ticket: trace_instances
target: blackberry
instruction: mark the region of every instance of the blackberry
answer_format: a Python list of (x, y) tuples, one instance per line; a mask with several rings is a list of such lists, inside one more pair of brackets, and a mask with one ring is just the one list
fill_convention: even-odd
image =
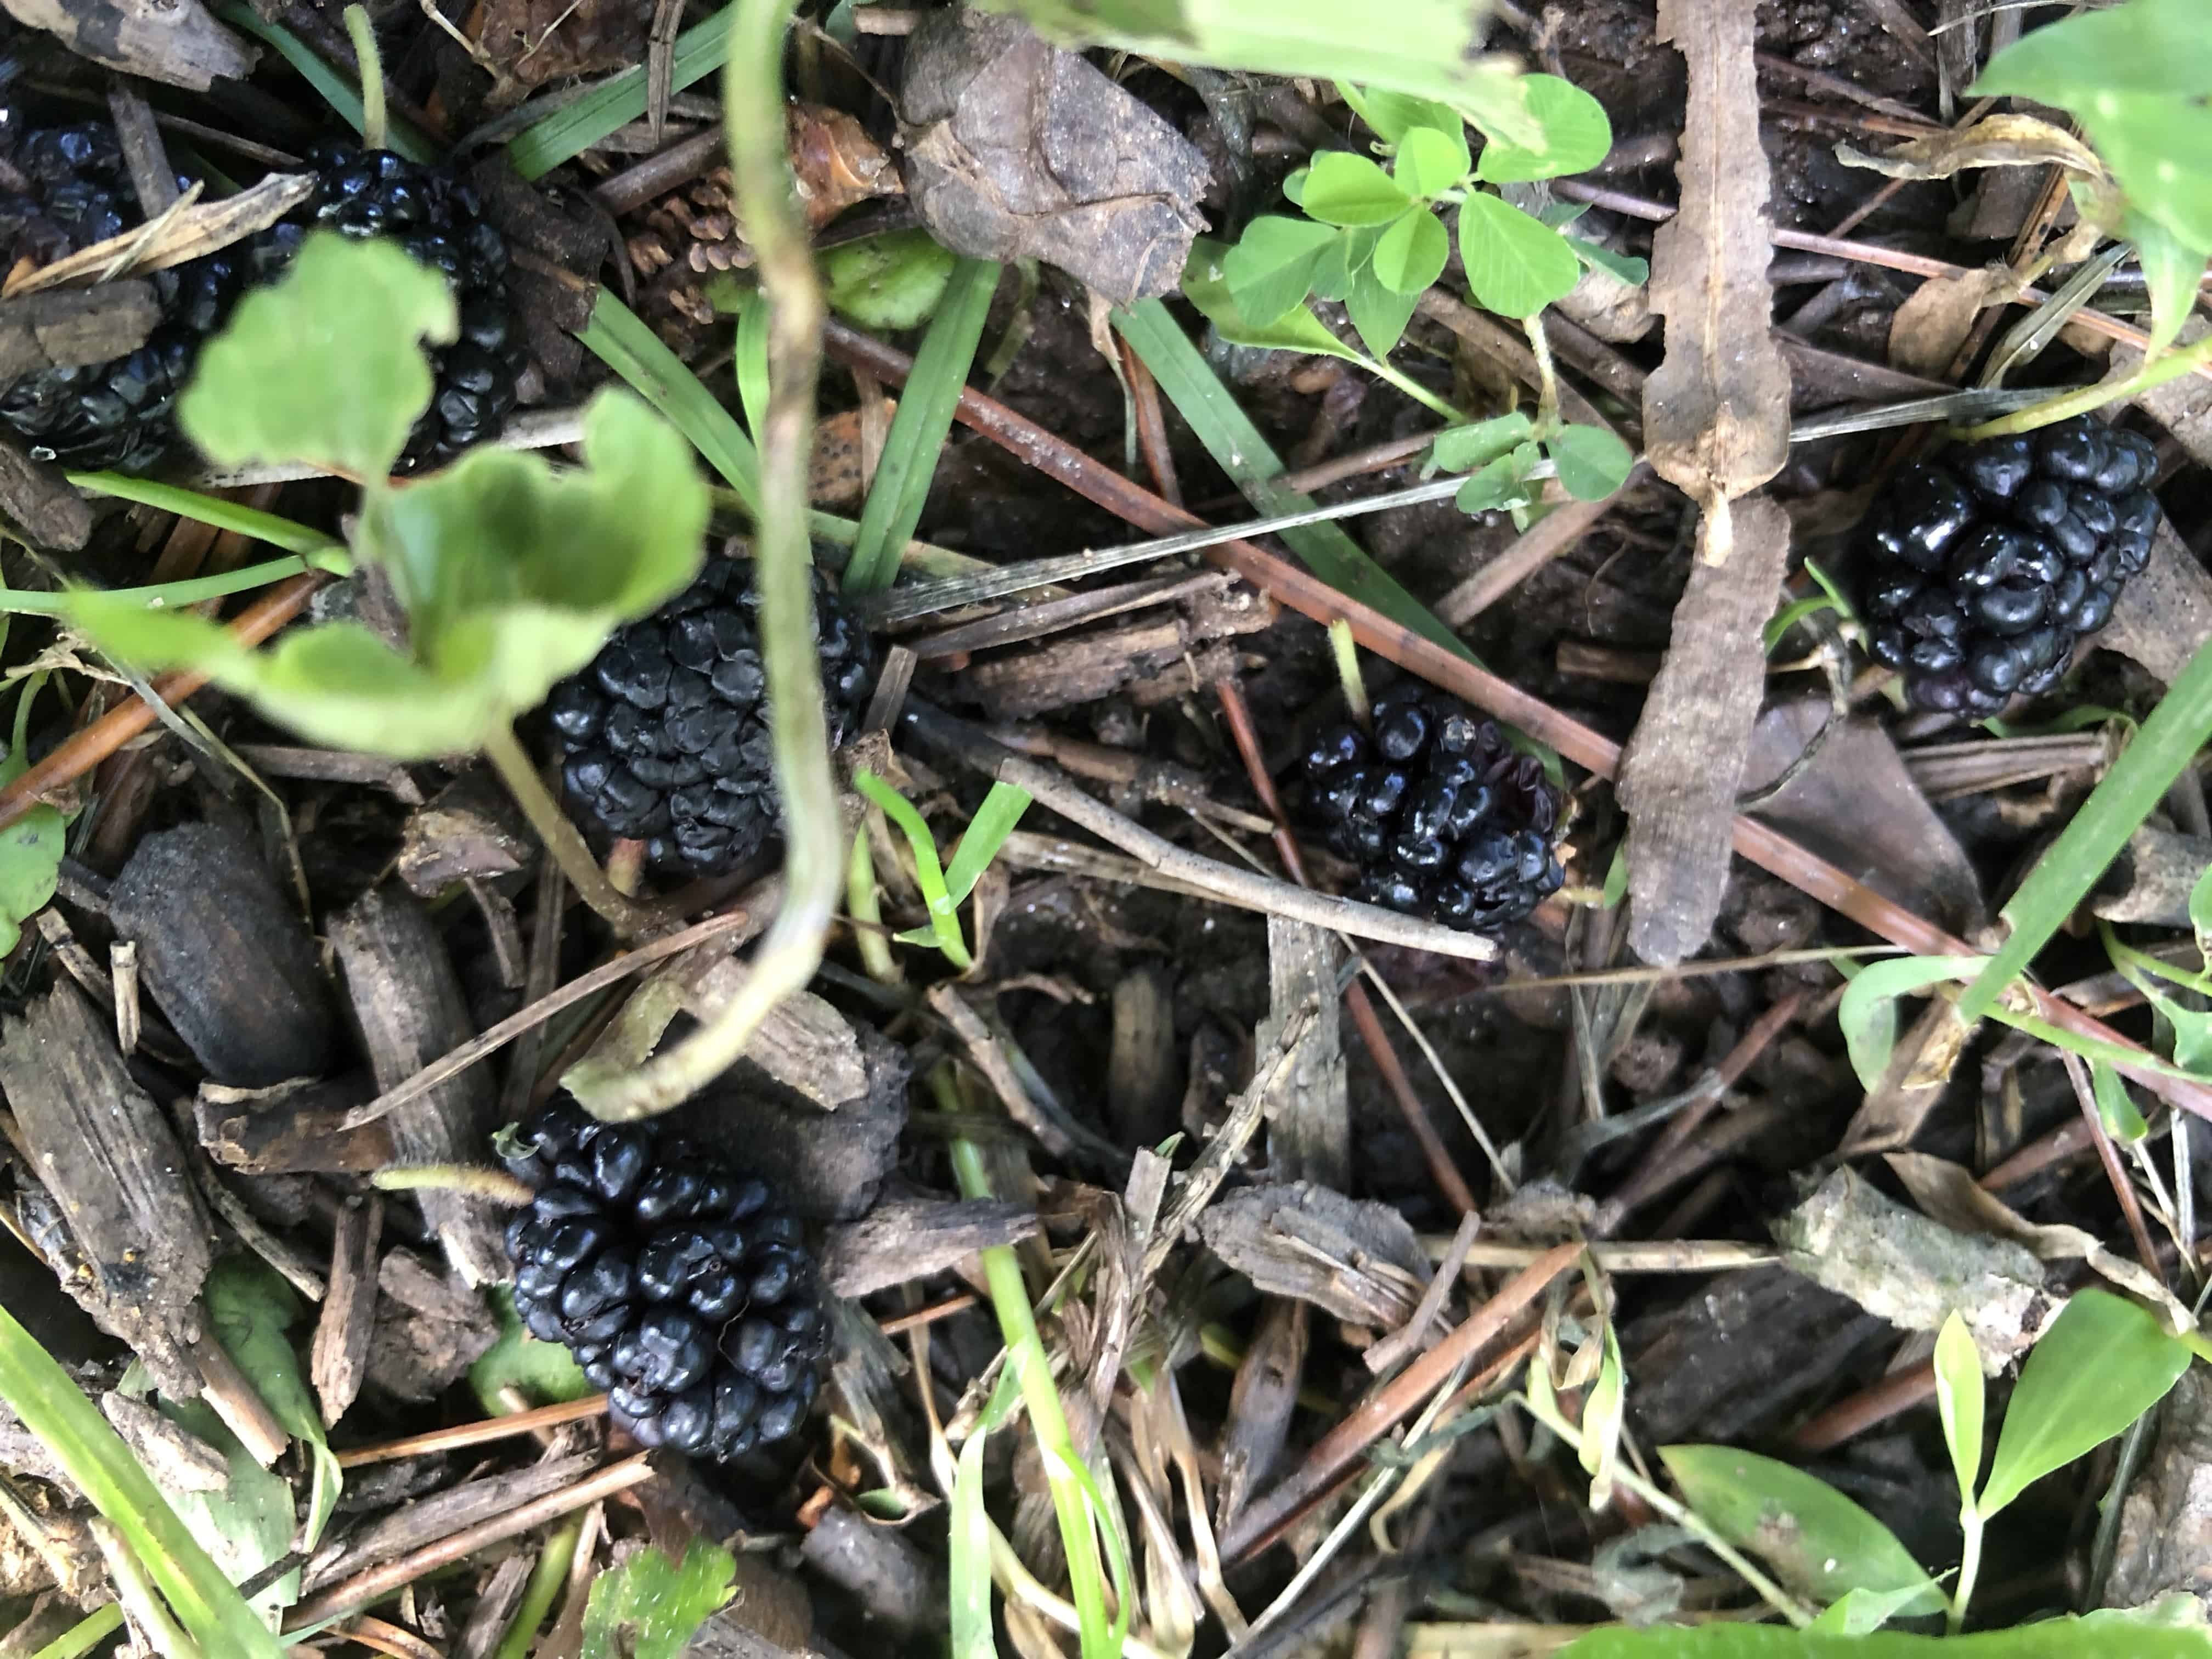
[[(504, 241), (483, 219), (474, 192), (447, 169), (421, 165), (391, 152), (330, 144), (311, 153), (306, 166), (316, 179), (315, 192), (283, 221), (234, 246), (152, 277), (162, 303), (162, 320), (145, 346), (125, 358), (84, 367), (52, 369), (20, 380), (0, 398), (0, 417), (39, 458), (82, 467), (142, 471), (156, 464), (175, 442), (171, 406), (188, 379), (201, 342), (221, 326), (246, 289), (280, 276), (309, 230), (326, 227), (353, 236), (388, 236), (453, 283), (460, 305), (460, 338), (433, 353), (437, 386), (433, 402), (410, 435), (402, 468), (442, 463), (497, 432), (516, 400), (516, 381), (524, 362), (508, 309)], [(7, 155), (28, 188), (0, 198), (0, 229), (9, 234), (11, 257), (44, 262), (121, 233), (141, 219), (112, 129), (99, 123), (25, 132)]]
[[(779, 824), (757, 623), (758, 600), (745, 578), (750, 566), (711, 558), (696, 582), (657, 613), (620, 629), (588, 668), (554, 690), (547, 708), (566, 752), (563, 773), (568, 795), (589, 830), (645, 842), (647, 861), (664, 873), (724, 874), (775, 836)], [(873, 665), (868, 635), (817, 570), (815, 595), (818, 645), (832, 745), (857, 730), (871, 693)]]
[(2153, 445), (2141, 436), (2081, 416), (2044, 429), (1966, 445), (1903, 473), (1869, 519), (1868, 565), (1862, 599), (1871, 656), (1903, 673), (1907, 697), (1918, 708), (1985, 718), (2001, 711), (2013, 695), (2045, 692), (2064, 675), (2077, 641), (2103, 628), (2127, 580), (2146, 564), (2161, 512), (2148, 488), (2158, 466)]
[(828, 1319), (802, 1223), (770, 1206), (768, 1187), (653, 1122), (605, 1126), (564, 1102), (520, 1125), (508, 1168), (538, 1194), (507, 1228), (517, 1313), (533, 1336), (567, 1346), (593, 1386), (608, 1390), (612, 1419), (642, 1444), (727, 1461), (793, 1437), (808, 1418), (828, 1350)]
[(1431, 692), (1387, 696), (1375, 704), (1369, 732), (1347, 724), (1325, 732), (1300, 763), (1310, 815), (1326, 828), (1329, 847), (1361, 871), (1352, 897), (1474, 933), (1492, 931), (1523, 916), (1565, 883), (1553, 846), (1559, 803), (1537, 759), (1514, 751), (1498, 726)]

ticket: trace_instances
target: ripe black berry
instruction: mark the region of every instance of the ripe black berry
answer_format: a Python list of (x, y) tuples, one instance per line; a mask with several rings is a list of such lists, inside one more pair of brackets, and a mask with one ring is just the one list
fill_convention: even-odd
[[(0, 398), (0, 417), (37, 457), (80, 467), (143, 471), (158, 462), (176, 442), (171, 406), (188, 380), (201, 343), (222, 326), (243, 291), (280, 276), (309, 230), (326, 227), (352, 236), (387, 236), (448, 277), (460, 302), (460, 339), (433, 352), (436, 386), (433, 403), (410, 434), (402, 466), (441, 464), (498, 431), (514, 405), (523, 357), (508, 312), (504, 242), (483, 219), (473, 192), (449, 171), (349, 144), (318, 148), (305, 164), (318, 181), (314, 194), (284, 220), (245, 241), (151, 277), (161, 304), (161, 321), (144, 347), (125, 357), (100, 364), (52, 369), (20, 380)], [(0, 228), (11, 257), (44, 263), (122, 233), (143, 218), (112, 129), (100, 122), (20, 132), (3, 151), (27, 188), (0, 197)]]
[(1565, 882), (1552, 848), (1559, 805), (1538, 761), (1514, 750), (1495, 725), (1431, 692), (1388, 696), (1376, 704), (1368, 732), (1346, 725), (1323, 732), (1301, 762), (1309, 813), (1327, 831), (1329, 846), (1362, 872), (1352, 897), (1470, 931), (1492, 931), (1524, 915)]
[(2103, 628), (2126, 580), (2147, 562), (2160, 508), (2148, 488), (2157, 470), (2154, 449), (2143, 437), (2081, 417), (2037, 431), (1969, 445), (1903, 473), (1869, 520), (1868, 565), (1861, 593), (1871, 656), (1903, 672), (1907, 696), (1917, 707), (1982, 718), (1998, 713), (2013, 694), (2047, 691), (2065, 672), (2077, 640)]
[(771, 1207), (765, 1184), (743, 1176), (708, 1152), (648, 1124), (605, 1126), (565, 1102), (521, 1125), (508, 1168), (538, 1188), (538, 1197), (507, 1228), (517, 1313), (533, 1336), (568, 1346), (588, 1380), (610, 1392), (613, 1420), (642, 1443), (727, 1460), (790, 1437), (807, 1419), (828, 1349), (827, 1322), (802, 1225)]
[[(665, 873), (724, 873), (774, 838), (779, 823), (757, 627), (757, 599), (747, 584), (750, 564), (716, 557), (687, 590), (656, 614), (619, 630), (588, 669), (555, 689), (547, 708), (566, 752), (564, 777), (569, 798), (586, 828), (606, 836), (643, 840), (648, 862)], [(872, 654), (866, 631), (817, 573), (815, 596), (819, 654), (833, 745), (857, 730), (872, 689)]]

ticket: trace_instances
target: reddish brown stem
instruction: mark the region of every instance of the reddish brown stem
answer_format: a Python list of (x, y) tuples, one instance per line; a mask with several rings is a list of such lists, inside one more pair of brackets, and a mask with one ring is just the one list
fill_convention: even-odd
[(1792, 1438), (1795, 1448), (1808, 1454), (1829, 1449), (1862, 1432), (1934, 1397), (1936, 1385), (1931, 1361), (1895, 1375), (1837, 1404), (1803, 1425)]

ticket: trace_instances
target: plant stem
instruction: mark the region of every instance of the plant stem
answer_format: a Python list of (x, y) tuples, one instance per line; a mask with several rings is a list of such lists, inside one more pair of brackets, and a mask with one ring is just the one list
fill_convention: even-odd
[(573, 1517), (549, 1536), (527, 1581), (521, 1601), (493, 1659), (526, 1659), (538, 1632), (567, 1579), (583, 1525), (581, 1516)]
[[(1077, 1455), (1018, 1260), (1010, 1247), (999, 1246), (981, 1251), (981, 1263), (1011, 1364), (1015, 1368), (1044, 1467), (1064, 1545), (1085, 1659), (1103, 1659), (1118, 1650), (1119, 1642), (1109, 1640), (1096, 1528), (1073, 1468)], [(949, 1148), (956, 1180), (963, 1198), (988, 1200), (994, 1195), (979, 1145), (970, 1139), (955, 1139)], [(941, 1062), (931, 1073), (930, 1085), (942, 1108), (957, 1114), (963, 1106), (950, 1062)]]
[(860, 926), (852, 930), (865, 969), (872, 979), (887, 985), (904, 984), (903, 972), (882, 928), (881, 905), (866, 826), (856, 831), (848, 872), (846, 905), (848, 915)]
[(123, 1614), (119, 1604), (110, 1602), (40, 1650), (31, 1659), (80, 1659), (123, 1626)]
[(536, 1189), (515, 1177), (489, 1167), (459, 1164), (423, 1164), (387, 1167), (372, 1173), (371, 1186), (385, 1191), (437, 1190), (468, 1194), (509, 1207), (526, 1207), (536, 1196)]
[(1386, 361), (1355, 353), (1355, 358), (1363, 367), (1454, 425), (1466, 424), (1471, 417)]
[(363, 106), (362, 137), (364, 149), (375, 151), (386, 148), (387, 119), (385, 88), (380, 52), (368, 15), (363, 7), (356, 3), (344, 9), (343, 19), (356, 53)]
[(1523, 319), (1523, 329), (1538, 370), (1540, 384), (1539, 410), (1532, 436), (1540, 441), (1558, 429), (1559, 425), (1559, 386), (1553, 358), (1539, 313)]
[(552, 858), (586, 902), (625, 939), (637, 936), (647, 926), (647, 915), (614, 886), (544, 782), (510, 726), (498, 725), (486, 740), (485, 753)]
[(118, 1598), (136, 1627), (167, 1659), (204, 1659), (204, 1650), (185, 1632), (161, 1601), (144, 1568), (112, 1522), (95, 1516), (88, 1525), (100, 1553)]
[[(334, 550), (306, 558), (289, 556), (208, 576), (133, 588), (100, 591), (103, 598), (141, 600), (149, 608), (181, 609), (205, 601), (267, 586), (314, 568), (342, 576), (351, 574), (351, 561), (342, 550)], [(49, 616), (67, 616), (70, 607), (71, 592), (34, 592), (6, 588), (0, 591), (0, 613)]]
[(813, 980), (836, 911), (846, 862), (842, 819), (830, 764), (830, 743), (817, 650), (807, 495), (824, 307), (805, 227), (797, 213), (787, 151), (781, 67), (785, 33), (797, 0), (737, 0), (732, 8), (725, 79), (725, 121), (738, 204), (770, 307), (770, 398), (760, 441), (760, 509), (755, 553), (764, 675), (786, 851), (782, 902), (740, 988), (713, 1018), (673, 1049), (620, 1076), (580, 1064), (562, 1079), (593, 1114), (608, 1121), (640, 1118), (669, 1109), (732, 1065), (769, 1012)]
[[(244, 535), (315, 561), (317, 556), (343, 552), (342, 544), (324, 532), (292, 520), (186, 488), (108, 471), (68, 471), (63, 475), (68, 483), (82, 491), (136, 502)], [(350, 574), (350, 562), (338, 574)], [(337, 569), (334, 565), (322, 564), (319, 568)]]
[(1978, 1574), (1984, 1531), (1983, 1519), (1971, 1502), (1963, 1507), (1960, 1515), (1963, 1539), (1962, 1556), (1948, 1615), (1948, 1633), (1954, 1638), (1960, 1635)]
[(1356, 642), (1349, 625), (1340, 619), (1329, 624), (1329, 635), (1335, 669), (1353, 720), (1364, 732), (1370, 728), (1370, 707), (1358, 657)]
[(1968, 428), (1962, 435), (1969, 441), (2023, 433), (2090, 412), (2110, 404), (2130, 400), (2142, 392), (2196, 370), (2212, 360), (2212, 334), (2185, 347), (2170, 350), (2123, 380), (2100, 383)]

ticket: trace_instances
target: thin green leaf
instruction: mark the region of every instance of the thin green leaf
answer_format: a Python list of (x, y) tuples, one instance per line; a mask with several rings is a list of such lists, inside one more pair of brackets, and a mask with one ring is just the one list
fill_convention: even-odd
[[(364, 106), (357, 86), (322, 59), (298, 35), (283, 25), (264, 18), (246, 4), (228, 0), (214, 8), (220, 17), (272, 46), (344, 122), (358, 135), (364, 128)], [(386, 145), (414, 161), (432, 165), (444, 160), (441, 148), (404, 118), (387, 113)]]
[(30, 1659), (82, 1659), (123, 1627), (123, 1616), (120, 1605), (112, 1601), (32, 1655)]
[(918, 523), (975, 354), (1002, 267), (993, 262), (963, 258), (957, 264), (900, 398), (866, 501), (842, 585), (847, 593), (867, 593), (890, 586), (898, 574), (900, 556)]
[(1583, 423), (1563, 426), (1545, 440), (1544, 448), (1555, 465), (1559, 483), (1575, 499), (1589, 501), (1602, 501), (1621, 488), (1634, 464), (1634, 452), (1611, 429)]
[(516, 1314), (510, 1288), (498, 1285), (489, 1294), (500, 1322), (500, 1335), (471, 1367), (469, 1375), (471, 1388), (488, 1414), (501, 1414), (507, 1409), (498, 1402), (501, 1393), (510, 1387), (520, 1390), (534, 1404), (553, 1404), (586, 1398), (598, 1391), (583, 1374), (567, 1346), (532, 1338)]
[(1024, 789), (1002, 781), (994, 782), (963, 835), (945, 876), (949, 896), (956, 906), (968, 898), (976, 883), (1018, 823), (1033, 799)]
[(231, 1255), (215, 1265), (202, 1293), (218, 1339), (287, 1431), (307, 1447), (312, 1465), (311, 1498), (301, 1544), (310, 1553), (318, 1546), (343, 1486), (343, 1476), (335, 1454), (331, 1449), (317, 1403), (310, 1393), (288, 1332), (304, 1310), (300, 1297), (283, 1278), (257, 1257)]
[(1765, 624), (1763, 632), (1763, 650), (1770, 655), (1778, 647), (1791, 629), (1800, 622), (1815, 614), (1834, 610), (1833, 602), (1825, 593), (1791, 602)]
[(1411, 204), (1407, 190), (1370, 158), (1349, 152), (1331, 150), (1318, 153), (1312, 160), (1299, 204), (1311, 218), (1327, 224), (1352, 228), (1388, 224)]
[(1621, 254), (1602, 245), (1562, 233), (1562, 239), (1583, 264), (1606, 272), (1629, 287), (1643, 287), (1649, 280), (1649, 262), (1640, 257)]
[(1471, 158), (1462, 125), (1455, 118), (1448, 129), (1425, 125), (1410, 127), (1396, 143), (1397, 149), (1392, 170), (1394, 179), (1411, 196), (1424, 198), (1437, 196), (1458, 185), (1471, 170)]
[(582, 1659), (678, 1659), (690, 1649), (702, 1624), (729, 1601), (736, 1563), (730, 1551), (704, 1537), (692, 1536), (681, 1565), (673, 1562), (656, 1546), (647, 1547), (592, 1580), (582, 1626)]
[(947, 1583), (949, 1596), (949, 1627), (952, 1659), (996, 1659), (990, 1565), (990, 1523), (984, 1498), (984, 1455), (988, 1437), (979, 1428), (971, 1433), (959, 1452), (949, 1506)]
[(1363, 343), (1377, 360), (1386, 358), (1395, 348), (1417, 307), (1421, 290), (1401, 293), (1385, 285), (1376, 276), (1371, 264), (1355, 273), (1345, 300), (1347, 313)]
[(313, 232), (279, 281), (248, 293), (222, 331), (201, 350), (191, 381), (175, 405), (179, 429), (210, 459), (226, 466), (254, 462), (304, 462), (369, 482), (386, 477), (434, 391), (433, 372), (417, 342), (449, 343), (457, 337), (459, 318), (453, 291), (441, 274), (410, 258), (394, 241)]
[(1517, 319), (1531, 316), (1572, 290), (1579, 276), (1580, 263), (1559, 234), (1487, 191), (1474, 191), (1462, 204), (1458, 225), (1461, 254), (1474, 301), (1497, 314)]
[(956, 263), (956, 257), (922, 230), (913, 229), (861, 239), (824, 252), (817, 260), (828, 306), (861, 327), (878, 331), (896, 331), (917, 327), (927, 320), (939, 302)]
[(733, 349), (732, 366), (746, 427), (757, 445), (769, 407), (769, 342), (770, 310), (766, 296), (756, 289), (747, 295), (738, 315)]
[(1879, 1085), (1894, 1049), (1897, 1027), (1896, 999), (1918, 994), (1931, 986), (1966, 977), (1984, 960), (1972, 957), (1906, 957), (1869, 964), (1852, 979), (1838, 1005), (1838, 1018), (1854, 1070), (1863, 1087), (1871, 1091)]
[(1316, 269), (1326, 251), (1340, 240), (1334, 228), (1307, 219), (1267, 214), (1255, 218), (1237, 241), (1220, 259), (1221, 274), (1241, 315), (1264, 326), (1298, 307), (1311, 289)]
[[(647, 86), (646, 69), (641, 65), (610, 76), (586, 95), (550, 112), (511, 140), (506, 149), (510, 163), (523, 179), (532, 182), (647, 113)], [(675, 46), (671, 90), (681, 92), (720, 67), (726, 58), (731, 9), (725, 6), (678, 35)]]
[(1435, 283), (1443, 273), (1449, 256), (1449, 237), (1439, 221), (1427, 208), (1417, 206), (1389, 224), (1378, 239), (1371, 258), (1371, 267), (1381, 285), (1400, 295), (1419, 295)]
[(1581, 1421), (1583, 1437), (1578, 1456), (1583, 1468), (1591, 1477), (1589, 1503), (1592, 1509), (1601, 1510), (1609, 1504), (1625, 1416), (1626, 1370), (1616, 1331), (1609, 1319), (1602, 1331), (1602, 1352), (1598, 1374), (1585, 1399)]
[(1542, 127), (1541, 142), (1530, 146), (1492, 140), (1477, 160), (1474, 176), (1487, 183), (1523, 182), (1563, 176), (1588, 170), (1604, 159), (1612, 144), (1611, 125), (1602, 106), (1592, 95), (1559, 76), (1531, 74), (1523, 82), (1530, 108)]
[(146, 1569), (179, 1620), (208, 1653), (232, 1659), (283, 1659), (283, 1649), (194, 1538), (111, 1426), (74, 1381), (3, 1307), (0, 1307), (0, 1396), (100, 1513), (113, 1525)]
[(908, 838), (916, 862), (916, 879), (930, 915), (932, 932), (939, 947), (950, 962), (964, 972), (972, 963), (958, 922), (956, 906), (947, 887), (933, 837), (918, 811), (885, 781), (864, 770), (854, 774), (854, 788), (882, 810)]
[(1470, 515), (1488, 511), (1517, 511), (1529, 506), (1535, 498), (1527, 476), (1538, 458), (1536, 444), (1525, 441), (1475, 471), (1454, 499), (1457, 509)]
[(1661, 1448), (1659, 1455), (1692, 1508), (1728, 1541), (1763, 1559), (1787, 1588), (1825, 1605), (1854, 1589), (1912, 1592), (1902, 1607), (1913, 1615), (1940, 1612), (1946, 1604), (1941, 1592), (1887, 1527), (1837, 1489), (1785, 1463), (1729, 1447), (1679, 1445)]
[(1534, 428), (1528, 414), (1516, 410), (1480, 422), (1453, 427), (1437, 434), (1430, 450), (1429, 461), (1437, 470), (1446, 472), (1473, 471), (1514, 451), (1530, 437)]
[(2209, 867), (2194, 885), (2188, 903), (2188, 912), (2194, 936), (2201, 954), (2208, 963), (2212, 963), (2212, 867)]
[[(87, 493), (129, 501), (247, 537), (305, 557), (327, 560), (333, 555), (343, 556), (343, 545), (321, 530), (232, 501), (179, 486), (113, 472), (71, 471), (64, 475), (72, 486)], [(325, 562), (319, 568), (334, 568)]]
[(759, 468), (757, 448), (727, 410), (641, 319), (603, 287), (599, 292), (589, 322), (576, 337), (602, 359), (659, 414), (675, 426), (736, 495), (748, 515), (758, 516)]
[(1939, 1413), (1963, 1504), (1972, 1505), (1979, 1471), (1984, 1443), (1984, 1380), (1978, 1348), (1961, 1316), (1955, 1310), (1948, 1315), (1938, 1334), (1934, 1359)]
[(2106, 1061), (2092, 1062), (2093, 1092), (2100, 1120), (2109, 1134), (2124, 1144), (2132, 1145), (2147, 1138), (2148, 1127), (2130, 1095), (2118, 1072)]
[(1959, 1000), (1960, 1017), (1970, 1024), (1985, 1015), (2004, 989), (2026, 969), (2165, 795), (2166, 791), (2212, 734), (2212, 641), (2201, 646), (2136, 736), (2003, 908), (2011, 933)]
[[(1114, 315), (1113, 325), (1133, 345), (1176, 410), (1254, 506), (1263, 514), (1288, 514), (1313, 505), (1310, 497), (1272, 482), (1285, 468), (1281, 460), (1164, 307), (1158, 301), (1146, 301)], [(1333, 586), (1460, 655), (1473, 657), (1456, 635), (1334, 525), (1322, 524), (1284, 532), (1281, 538), (1316, 574)]]
[(2166, 1332), (2148, 1310), (2100, 1290), (2077, 1291), (2031, 1351), (2008, 1407), (1988, 1477), (1976, 1505), (1984, 1520), (2000, 1513), (2034, 1481), (2063, 1468), (2121, 1432), (2164, 1397), (2190, 1364), (2190, 1349)]
[(1607, 909), (1616, 908), (1626, 894), (1630, 868), (1627, 857), (1626, 844), (1625, 839), (1616, 848), (1601, 890), (1601, 905)]

